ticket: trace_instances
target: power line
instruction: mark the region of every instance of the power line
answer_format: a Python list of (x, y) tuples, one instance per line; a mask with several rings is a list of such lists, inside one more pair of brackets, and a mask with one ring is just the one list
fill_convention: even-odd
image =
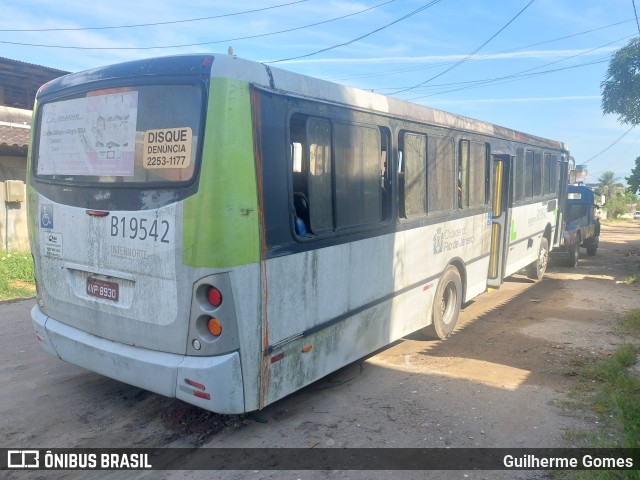
[(115, 29), (121, 29), (158, 26), (174, 24), (195, 22), (241, 15), (279, 8), (309, 1), (310, 0), (298, 0), (293, 2), (255, 9), (232, 13), (198, 18), (159, 22), (151, 23), (114, 26), (88, 27), (68, 28), (54, 28), (32, 29), (0, 29), (0, 32), (24, 33), (31, 32), (49, 32), (72, 31), (104, 30)]
[(611, 144), (603, 150), (587, 160), (582, 162), (582, 164), (586, 164), (593, 160), (607, 151), (615, 145), (631, 131), (635, 126), (634, 124), (631, 128), (630, 128)]
[[(541, 74), (545, 74), (570, 69), (575, 67), (568, 67), (550, 70), (544, 72), (528, 73), (562, 62), (600, 49), (614, 44), (621, 41), (629, 38), (631, 36), (626, 36), (612, 42), (590, 49), (581, 52), (564, 58), (535, 67), (505, 76), (487, 79), (463, 82), (457, 83), (466, 86), (459, 88), (437, 92), (408, 99), (410, 101), (456, 91), (464, 90), (497, 83), (506, 83), (512, 79), (517, 80), (528, 78)], [(608, 59), (599, 60), (578, 65), (577, 66), (587, 66), (608, 61)], [(437, 86), (434, 85), (428, 88), (434, 88)], [(448, 85), (456, 85), (454, 83)], [(446, 84), (439, 86), (446, 86)]]
[[(607, 58), (579, 64), (568, 67), (561, 68), (542, 71), (541, 72), (527, 73), (551, 64), (546, 64), (541, 66), (504, 76), (458, 82), (453, 82), (441, 84), (436, 84), (422, 88), (429, 88), (434, 89), (445, 87), (461, 86), (462, 87), (449, 90), (439, 90), (427, 95), (409, 98), (408, 101), (439, 95), (447, 93), (497, 84), (507, 83), (511, 80), (520, 80), (533, 77), (544, 74), (557, 72), (569, 69), (603, 63), (609, 60), (608, 56)], [(385, 89), (377, 89), (376, 91), (380, 91)]]
[(44, 44), (40, 44), (6, 41), (0, 41), (1, 44), (36, 47), (81, 50), (141, 50), (164, 49), (191, 47), (209, 45), (258, 38), (296, 31), (336, 21), (364, 13), (396, 1), (397, 0), (389, 0), (380, 4), (352, 13), (326, 20), (293, 28), (267, 33), (221, 40), (188, 44), (157, 46), (135, 47), (92, 47), (70, 46)]
[(512, 74), (512, 75), (479, 81), (475, 84), (464, 87), (434, 93), (417, 97), (413, 97), (407, 100), (409, 101), (414, 101), (420, 99), (453, 92), (494, 85), (508, 83), (538, 76), (546, 75), (552, 73), (604, 63), (608, 62), (609, 58), (604, 59), (566, 67), (531, 73)]
[(636, 20), (636, 22), (638, 29), (639, 35), (640, 33), (640, 23), (638, 20), (638, 16), (635, 3), (635, 0), (632, 0), (634, 12)]
[[(383, 71), (376, 71), (346, 76), (336, 77), (331, 78), (336, 81), (353, 80), (351, 79), (378, 77), (393, 75), (403, 73), (425, 69), (435, 68), (439, 66), (454, 64), (457, 61), (443, 61), (429, 64), (392, 70), (386, 69)], [(634, 21), (634, 18), (627, 20), (585, 31), (569, 35), (522, 46), (511, 49), (499, 51), (475, 57), (481, 59), (489, 59), (491, 57), (519, 51), (529, 48), (559, 41), (609, 28)]]
[(443, 75), (456, 68), (465, 62), (479, 51), (504, 30), (524, 12), (535, 0), (530, 0), (528, 4), (522, 9), (506, 24), (486, 41), (471, 53), (461, 60), (442, 72), (418, 84), (392, 93), (391, 95), (405, 92), (419, 87)]
[(262, 63), (277, 63), (304, 58), (341, 47), (349, 45), (363, 39), (404, 20), (419, 13), (428, 8), (438, 3), (443, 0), (434, 0), (429, 3), (390, 23), (349, 41), (329, 47), (310, 53), (294, 57), (264, 62)]

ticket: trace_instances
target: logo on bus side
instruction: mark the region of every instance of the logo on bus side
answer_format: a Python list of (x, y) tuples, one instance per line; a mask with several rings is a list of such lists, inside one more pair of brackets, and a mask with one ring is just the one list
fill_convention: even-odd
[(467, 234), (467, 228), (447, 229), (443, 229), (442, 227), (438, 227), (433, 239), (434, 254), (438, 254), (444, 251), (449, 251), (475, 243), (474, 242), (474, 234)]
[(439, 226), (433, 239), (434, 250), (434, 254), (438, 254), (442, 252), (443, 248), (444, 240), (444, 236), (441, 226), (440, 228)]
[(54, 225), (53, 208), (53, 204), (40, 204), (40, 224), (41, 228), (49, 229), (53, 229)]

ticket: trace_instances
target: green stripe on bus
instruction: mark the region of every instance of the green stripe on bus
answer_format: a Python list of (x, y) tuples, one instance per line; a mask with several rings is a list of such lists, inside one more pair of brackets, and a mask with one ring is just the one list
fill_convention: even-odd
[(184, 201), (183, 220), (183, 258), (185, 264), (196, 267), (222, 268), (258, 262), (260, 257), (259, 240), (259, 217), (253, 144), (253, 134), (249, 85), (245, 82), (221, 78), (212, 78), (198, 193)]

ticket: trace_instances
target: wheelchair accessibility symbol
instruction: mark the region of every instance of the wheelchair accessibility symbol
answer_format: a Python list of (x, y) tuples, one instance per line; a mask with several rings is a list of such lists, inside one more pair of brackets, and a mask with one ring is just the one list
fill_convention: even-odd
[(53, 204), (41, 204), (40, 209), (40, 224), (41, 228), (52, 229), (54, 225), (53, 212)]

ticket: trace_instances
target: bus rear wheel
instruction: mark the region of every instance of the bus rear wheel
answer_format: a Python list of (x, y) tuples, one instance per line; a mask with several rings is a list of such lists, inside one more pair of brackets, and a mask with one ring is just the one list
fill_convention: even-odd
[(539, 250), (538, 258), (533, 262), (527, 266), (527, 274), (528, 278), (535, 280), (539, 280), (543, 277), (547, 267), (548, 263), (549, 256), (548, 241), (546, 237), (542, 237)]
[(460, 275), (456, 267), (450, 265), (445, 270), (439, 281), (435, 294), (432, 310), (432, 323), (421, 330), (426, 337), (434, 339), (444, 339), (452, 333), (456, 325), (459, 316), (462, 300), (462, 284)]
[(596, 255), (597, 250), (599, 243), (599, 236), (596, 236), (592, 238), (590, 242), (587, 246), (587, 255), (592, 256)]

